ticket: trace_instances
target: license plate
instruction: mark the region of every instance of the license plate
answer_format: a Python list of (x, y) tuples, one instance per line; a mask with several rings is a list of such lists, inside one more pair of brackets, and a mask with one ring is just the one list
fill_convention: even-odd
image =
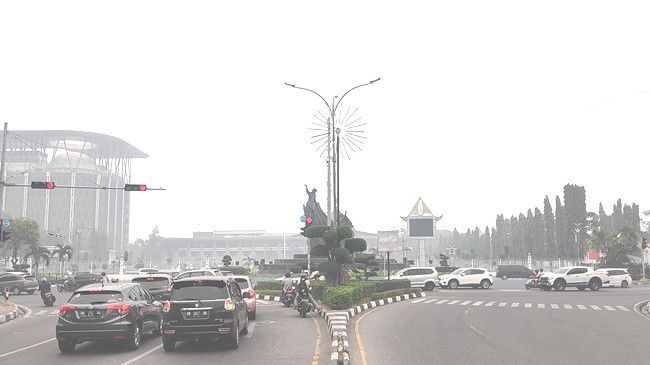
[(98, 318), (102, 316), (101, 311), (99, 310), (81, 310), (83, 311), (78, 311), (79, 318), (83, 319), (94, 318)]
[(186, 319), (207, 319), (209, 316), (209, 311), (205, 310), (193, 310), (187, 311), (187, 309), (184, 313)]

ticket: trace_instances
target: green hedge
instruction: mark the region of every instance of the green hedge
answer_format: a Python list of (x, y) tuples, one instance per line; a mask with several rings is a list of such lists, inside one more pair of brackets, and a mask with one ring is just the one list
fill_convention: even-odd
[(458, 267), (448, 266), (439, 266), (441, 267), (436, 267), (436, 271), (437, 270), (439, 275), (449, 274), (450, 273), (458, 269)]
[(392, 290), (410, 288), (411, 284), (410, 280), (406, 279), (398, 279), (396, 280), (391, 280), (377, 281), (378, 285), (376, 292), (382, 292)]
[(264, 296), (264, 295), (273, 296), (282, 296), (282, 291), (280, 290), (259, 290), (255, 292), (257, 293), (256, 294)]
[(325, 281), (311, 281), (311, 294), (315, 300), (321, 300), (325, 291), (329, 286), (329, 284)]
[(283, 282), (281, 281), (271, 280), (273, 281), (260, 281), (256, 284), (254, 289), (257, 291), (264, 290), (282, 290)]
[(422, 290), (419, 288), (403, 288), (405, 289), (388, 290), (390, 291), (379, 292), (371, 295), (371, 300), (378, 300), (388, 298), (414, 293), (419, 294)]
[(337, 287), (324, 286), (324, 289), (319, 288), (322, 292), (321, 301), (325, 304), (333, 309), (346, 309), (363, 301), (371, 297), (376, 293), (386, 292), (390, 291), (411, 289), (409, 280), (393, 280), (389, 281), (353, 281)]

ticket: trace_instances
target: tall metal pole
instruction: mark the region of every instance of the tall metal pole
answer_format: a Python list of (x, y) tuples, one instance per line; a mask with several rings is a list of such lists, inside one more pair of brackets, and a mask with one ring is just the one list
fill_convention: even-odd
[(327, 218), (327, 226), (331, 226), (331, 214), (332, 210), (331, 203), (331, 184), (332, 154), (331, 143), (332, 145), (331, 131), (333, 124), (333, 117), (332, 113), (328, 119), (327, 125), (328, 129), (327, 136)]
[(8, 122), (4, 122), (4, 127), (2, 147), (2, 154), (0, 162), (0, 218), (3, 214), (4, 202), (4, 197), (5, 183), (4, 179), (5, 173), (5, 166), (6, 144), (6, 139), (8, 126)]
[(337, 95), (332, 98), (332, 108), (330, 109), (331, 117), (331, 121), (330, 125), (331, 131), (332, 156), (333, 160), (332, 172), (333, 178), (333, 191), (331, 191), (333, 203), (333, 217), (330, 213), (329, 218), (329, 225), (335, 228), (338, 227), (338, 204), (336, 196), (337, 196), (338, 183), (337, 174), (338, 157), (337, 153), (336, 148), (334, 144), (336, 140), (335, 130), (336, 104)]
[(336, 128), (336, 159), (335, 163), (336, 173), (336, 180), (335, 199), (336, 213), (335, 211), (336, 217), (336, 227), (340, 226), (340, 140), (339, 136), (340, 132), (340, 128)]

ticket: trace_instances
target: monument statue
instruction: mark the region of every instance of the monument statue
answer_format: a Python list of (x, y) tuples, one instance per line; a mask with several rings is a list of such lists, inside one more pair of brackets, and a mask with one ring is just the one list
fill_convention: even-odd
[[(316, 195), (317, 189), (310, 190), (306, 184), (305, 186), (305, 190), (308, 197), (307, 203), (303, 206), (304, 216), (312, 217), (313, 221), (313, 225), (328, 225), (326, 213), (322, 209), (319, 204), (316, 200)], [(348, 217), (347, 218), (347, 211), (346, 214), (341, 214), (339, 218), (340, 220), (340, 225), (343, 226), (353, 227), (353, 225)]]

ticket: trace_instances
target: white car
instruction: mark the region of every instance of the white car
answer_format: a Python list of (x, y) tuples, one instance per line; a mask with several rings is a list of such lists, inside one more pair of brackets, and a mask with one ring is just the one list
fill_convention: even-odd
[(460, 268), (451, 273), (440, 276), (440, 287), (447, 287), (451, 289), (455, 289), (459, 287), (472, 287), (485, 289), (489, 289), (494, 283), (494, 277), (489, 273), (487, 269), (481, 268)]
[(185, 279), (183, 278), (202, 276), (223, 276), (223, 275), (220, 271), (211, 269), (200, 269), (196, 270), (192, 270), (183, 272), (174, 278), (174, 280)]
[(554, 288), (557, 291), (562, 291), (568, 287), (575, 287), (579, 290), (582, 291), (588, 288), (592, 291), (598, 291), (601, 287), (609, 285), (610, 281), (607, 272), (599, 272), (595, 271), (591, 268), (582, 266), (573, 266), (571, 267), (563, 267), (556, 270), (552, 273), (546, 273), (540, 277), (539, 287), (543, 290), (549, 291)]
[(596, 270), (596, 272), (600, 272), (608, 274), (610, 282), (609, 285), (611, 287), (617, 287), (626, 288), (632, 283), (632, 279), (628, 271), (628, 269), (624, 268), (605, 268)]
[(438, 285), (439, 281), (438, 277), (438, 273), (435, 268), (431, 267), (413, 267), (403, 269), (398, 272), (394, 275), (400, 279), (408, 279), (411, 283), (411, 287), (418, 288), (422, 288), (427, 291), (432, 291)]

